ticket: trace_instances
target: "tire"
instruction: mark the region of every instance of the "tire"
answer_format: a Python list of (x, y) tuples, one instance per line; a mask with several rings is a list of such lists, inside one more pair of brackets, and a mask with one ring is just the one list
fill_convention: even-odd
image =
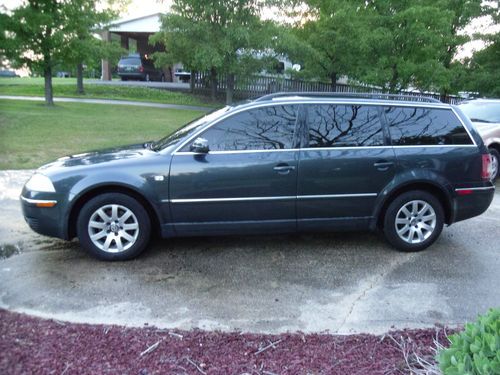
[[(393, 246), (401, 251), (410, 252), (414, 252), (423, 250), (432, 245), (439, 236), (443, 228), (444, 222), (444, 211), (441, 203), (435, 196), (425, 191), (416, 190), (404, 193), (396, 197), (389, 205), (385, 213), (383, 230), (386, 240)], [(417, 217), (414, 216), (416, 211)]]
[(122, 75), (121, 80), (122, 81), (127, 81), (127, 77), (123, 77)]
[[(149, 215), (141, 204), (133, 198), (127, 195), (119, 193), (106, 193), (89, 200), (80, 211), (77, 221), (77, 233), (81, 246), (93, 256), (102, 260), (115, 261), (128, 260), (136, 257), (146, 249), (150, 238), (151, 226)], [(91, 235), (96, 236), (91, 239)]]
[(492, 178), (491, 178), (493, 182), (495, 182), (499, 175), (500, 155), (499, 151), (495, 150), (497, 149), (490, 148), (489, 151), (492, 157), (492, 165), (494, 170), (493, 171)]

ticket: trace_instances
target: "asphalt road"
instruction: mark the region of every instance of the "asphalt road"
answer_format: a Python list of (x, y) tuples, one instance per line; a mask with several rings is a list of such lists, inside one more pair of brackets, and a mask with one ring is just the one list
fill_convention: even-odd
[(0, 307), (34, 315), (78, 322), (107, 323), (141, 326), (145, 323), (162, 327), (215, 329), (273, 333), (292, 331), (345, 333), (358, 332), (382, 333), (393, 328), (426, 327), (438, 324), (456, 325), (471, 320), (491, 307), (500, 306), (500, 193), (498, 189), (490, 209), (482, 216), (446, 227), (441, 237), (432, 248), (420, 253), (407, 254), (395, 251), (376, 235), (368, 233), (346, 233), (315, 235), (240, 237), (155, 240), (150, 250), (137, 260), (120, 263), (108, 263), (95, 260), (80, 249), (77, 241), (67, 242), (46, 238), (31, 232), (21, 217), (18, 199), (21, 186), (28, 177), (30, 172), (0, 171), (0, 251), (5, 255), (11, 252), (18, 253), (0, 261)]

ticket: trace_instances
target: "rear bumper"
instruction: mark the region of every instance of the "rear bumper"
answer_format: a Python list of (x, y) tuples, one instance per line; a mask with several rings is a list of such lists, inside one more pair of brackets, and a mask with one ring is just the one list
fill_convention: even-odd
[(454, 215), (452, 223), (475, 217), (485, 212), (490, 205), (494, 197), (495, 191), (495, 186), (489, 185), (490, 186), (466, 188), (459, 188), (455, 189), (456, 196), (454, 200)]
[(124, 72), (118, 72), (118, 76), (121, 77), (125, 78), (138, 79), (144, 79), (146, 75), (145, 74), (145, 73)]

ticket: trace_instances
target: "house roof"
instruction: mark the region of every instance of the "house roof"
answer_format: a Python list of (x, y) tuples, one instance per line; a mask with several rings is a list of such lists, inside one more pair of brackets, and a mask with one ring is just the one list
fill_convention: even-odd
[(118, 20), (109, 25), (109, 32), (132, 32), (136, 33), (140, 32), (149, 33), (155, 33), (160, 31), (161, 23), (161, 19), (162, 13), (156, 13), (148, 15), (136, 18)]

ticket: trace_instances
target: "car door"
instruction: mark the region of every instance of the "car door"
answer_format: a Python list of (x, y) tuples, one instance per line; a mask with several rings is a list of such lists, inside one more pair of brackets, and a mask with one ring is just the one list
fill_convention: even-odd
[(353, 104), (305, 104), (305, 138), (307, 143), (300, 153), (297, 212), (298, 212), (298, 230), (318, 230), (350, 228), (363, 228), (367, 226), (372, 215), (377, 195), (395, 176), (395, 155), (392, 147), (387, 145), (387, 134), (381, 123), (382, 108), (377, 106)]
[(296, 198), (298, 163), (299, 153), (296, 134), (298, 113), (298, 105), (268, 105), (257, 108), (249, 109), (233, 114), (217, 123), (197, 136), (208, 141), (209, 152), (203, 154), (190, 152), (191, 140), (173, 155), (170, 176), (170, 207), (176, 233), (180, 235), (197, 235), (263, 232), (287, 232), (296, 230)]

